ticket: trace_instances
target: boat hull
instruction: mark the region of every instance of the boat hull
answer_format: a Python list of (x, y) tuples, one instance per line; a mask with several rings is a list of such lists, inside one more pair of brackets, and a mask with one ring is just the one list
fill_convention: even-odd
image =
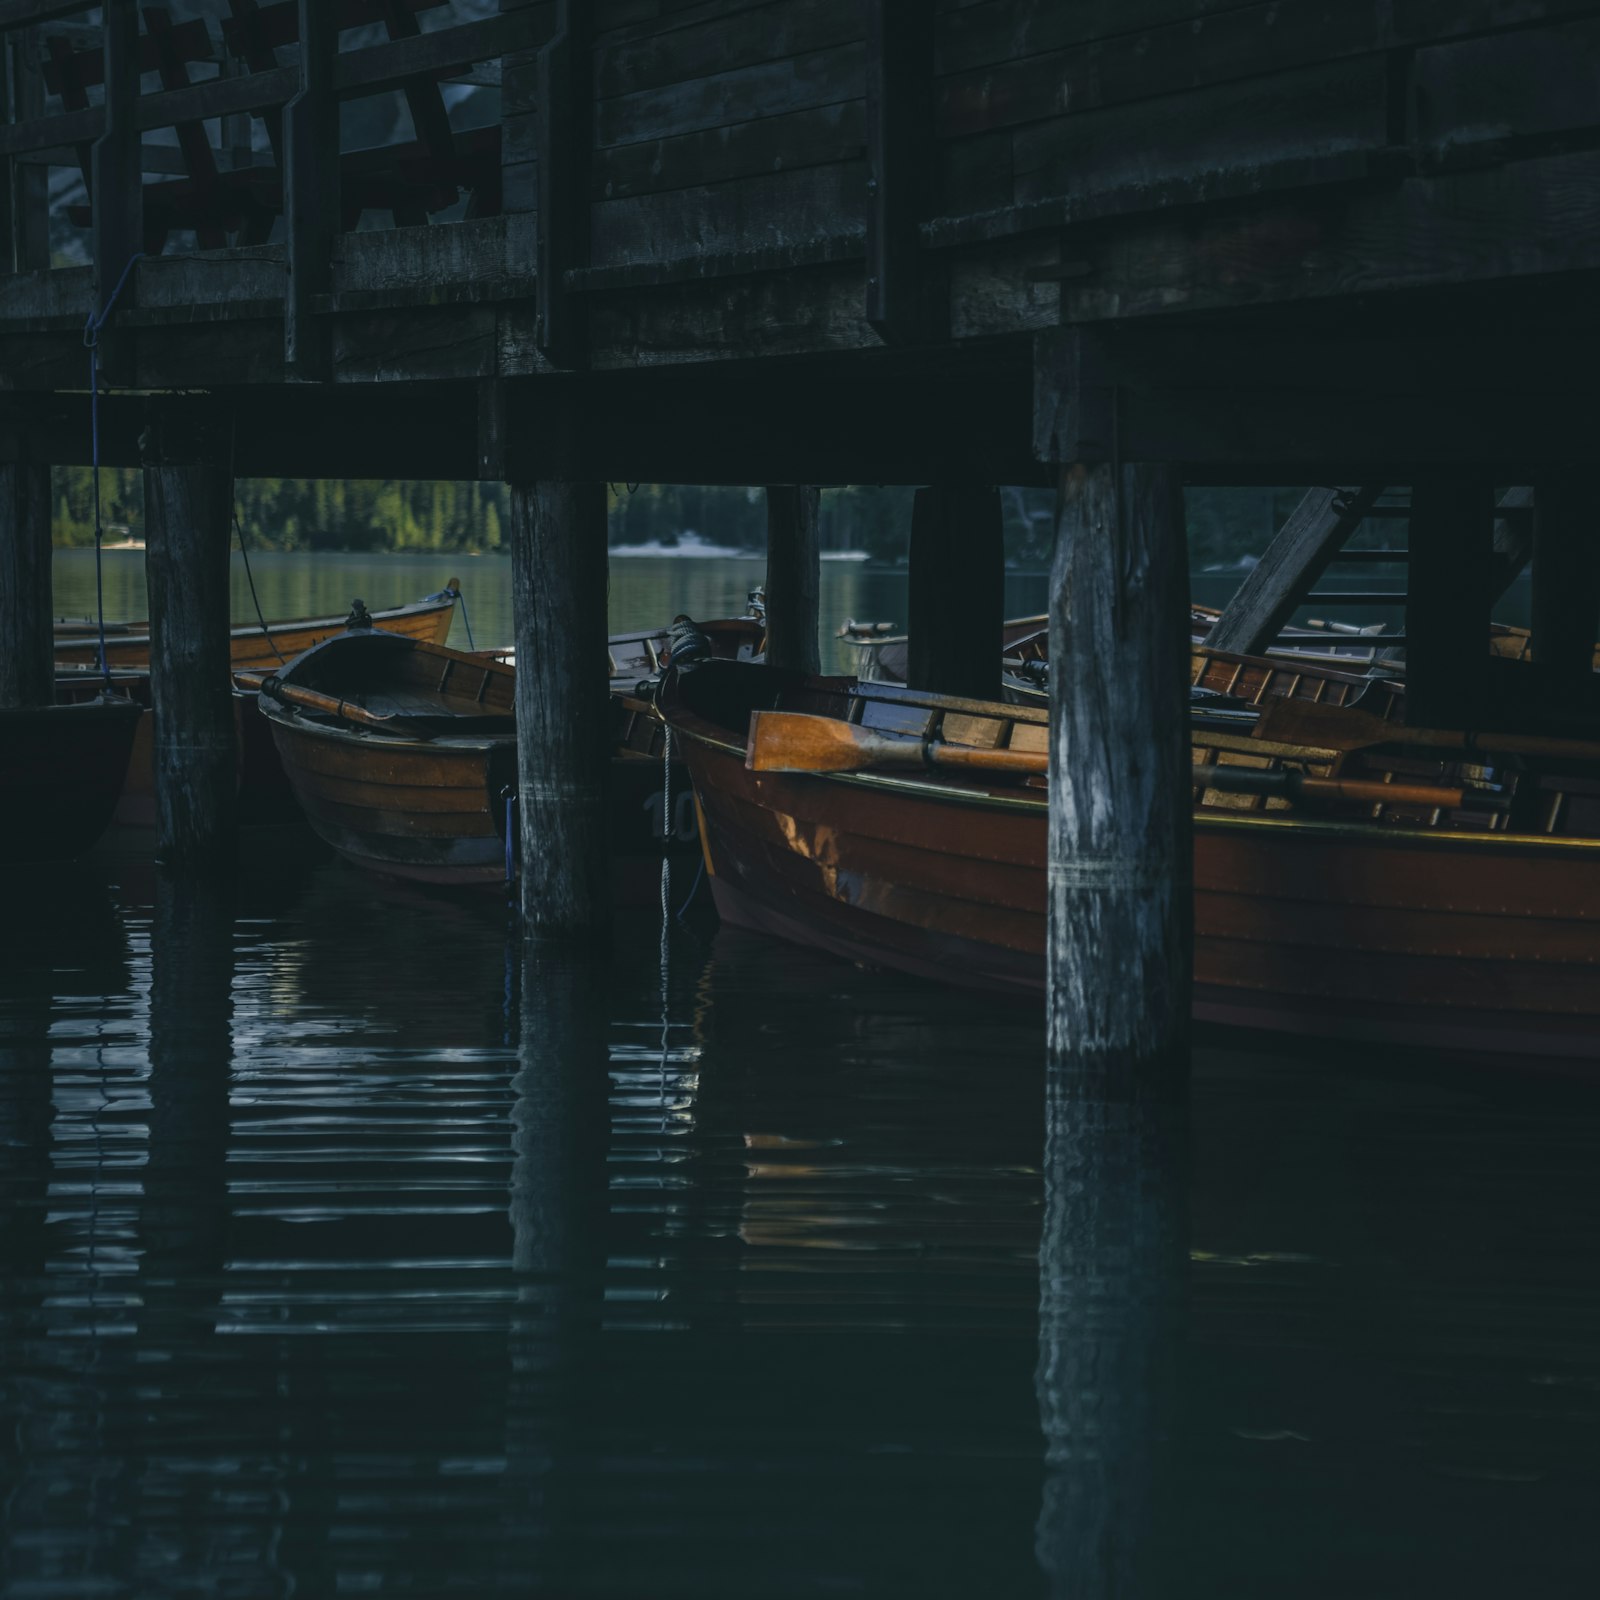
[(6, 760), (0, 764), (0, 862), (70, 860), (90, 849), (109, 824), (121, 790), (139, 718), (139, 706), (127, 701), (110, 699), (0, 713), (0, 736), (6, 741)]
[[(259, 625), (234, 627), (230, 634), (230, 662), (232, 671), (276, 669), (316, 644), (346, 630), (346, 616), (270, 623), (264, 635)], [(373, 622), (383, 630), (442, 645), (450, 631), (455, 605), (454, 585), (439, 597), (374, 613)], [(114, 669), (147, 670), (150, 663), (150, 638), (148, 632), (109, 634), (106, 640), (107, 665)], [(55, 659), (57, 666), (95, 666), (98, 662), (98, 640), (93, 630), (56, 638)]]
[[(1274, 816), (1200, 816), (1195, 825), (1195, 1016), (1204, 1021), (1326, 1038), (1371, 1039), (1514, 1056), (1600, 1057), (1600, 843), (1499, 834), (1468, 838)], [(700, 810), (712, 895), (727, 922), (826, 950), (845, 959), (966, 987), (1041, 997), (1045, 985), (1047, 804), (1043, 795), (956, 792), (946, 785), (867, 775), (818, 777), (748, 772), (741, 748), (681, 735)]]
[[(315, 833), (350, 864), (391, 878), (455, 889), (503, 891), (509, 874), (505, 832), (511, 823), (515, 861), (515, 816), (507, 813), (506, 794), (517, 786), (515, 740), (456, 741), (391, 739), (307, 721), (275, 708), (265, 715), (293, 793)], [(612, 758), (610, 827), (618, 890), (623, 899), (640, 898), (655, 890), (664, 843), (662, 762), (627, 751)], [(686, 770), (674, 762), (670, 854), (693, 863), (699, 848)]]

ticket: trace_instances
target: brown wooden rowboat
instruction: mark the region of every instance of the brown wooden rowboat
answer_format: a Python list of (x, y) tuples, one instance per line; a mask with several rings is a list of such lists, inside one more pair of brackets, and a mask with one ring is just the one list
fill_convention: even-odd
[[(1510, 810), (1474, 818), (1453, 810), (1347, 804), (1313, 812), (1274, 798), (1195, 794), (1196, 1016), (1202, 1020), (1333, 1037), (1403, 1041), (1475, 1051), (1600, 1059), (1600, 780), (1529, 773), (1497, 785)], [(725, 920), (870, 964), (970, 987), (1038, 995), (1044, 986), (1048, 794), (1043, 783), (916, 770), (800, 775), (746, 769), (746, 733), (752, 709), (778, 707), (855, 720), (904, 737), (1033, 750), (1048, 748), (1044, 709), (950, 700), (891, 686), (784, 674), (762, 666), (715, 662), (666, 676), (658, 701), (693, 779), (713, 897)], [(1361, 757), (1266, 744), (1228, 730), (1196, 732), (1196, 760), (1350, 772), (1472, 782), (1502, 775), (1420, 759)]]
[[(340, 616), (269, 622), (265, 635), (257, 623), (230, 629), (232, 670), (273, 669), (346, 627), (348, 617)], [(372, 622), (388, 631), (443, 644), (449, 633), (459, 593), (459, 579), (453, 577), (442, 591), (405, 605), (372, 613)], [(97, 631), (93, 620), (57, 619), (54, 649), (57, 666), (98, 666)], [(150, 658), (149, 624), (143, 621), (112, 625), (106, 636), (107, 664), (114, 669), (147, 669)]]
[(7, 753), (0, 767), (0, 862), (71, 860), (91, 848), (110, 822), (123, 781), (140, 714), (140, 706), (119, 696), (99, 696), (83, 702), (0, 712), (0, 737)]
[[(302, 655), (264, 685), (260, 703), (294, 793), (314, 830), (345, 859), (362, 868), (397, 878), (459, 888), (502, 887), (514, 868), (516, 829), (510, 803), (518, 788), (513, 668), (487, 653), (470, 654), (379, 630), (359, 629), (339, 634)], [(614, 737), (610, 823), (619, 880), (627, 893), (658, 864), (668, 827), (663, 817), (663, 729), (648, 707), (629, 693), (662, 657), (664, 632), (616, 635), (609, 643)], [(675, 766), (670, 841), (674, 851), (693, 860), (699, 846), (685, 772)], [(762, 639), (759, 620), (712, 625), (717, 647), (731, 656), (753, 656)], [(327, 697), (333, 708), (294, 702), (296, 690)]]

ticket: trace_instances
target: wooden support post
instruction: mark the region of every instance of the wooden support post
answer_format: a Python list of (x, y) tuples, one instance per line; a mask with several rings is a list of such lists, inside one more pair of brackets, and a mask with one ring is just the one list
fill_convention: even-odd
[(773, 665), (810, 673), (819, 672), (818, 626), (819, 622), (820, 556), (818, 521), (820, 490), (813, 486), (785, 485), (766, 487), (768, 538), (766, 581), (767, 632), (767, 660)]
[(607, 632), (607, 533), (604, 483), (542, 480), (512, 483), (510, 501), (518, 740), (521, 905), (525, 932), (530, 939), (602, 942), (609, 934), (612, 904), (607, 809), (610, 758), (609, 703), (603, 667)]
[(925, 153), (932, 138), (934, 10), (923, 0), (871, 0), (867, 8), (866, 118), (868, 175), (866, 319), (887, 343), (914, 337), (922, 325), (919, 223), (927, 210)]
[(999, 700), (1004, 602), (1004, 555), (1001, 504), (996, 488), (919, 487), (914, 496), (909, 551), (908, 635), (908, 685), (933, 692), (976, 699)]
[(1189, 587), (1181, 480), (1175, 467), (1123, 465), (1077, 461), (1062, 468), (1050, 615), (1050, 654), (1052, 667), (1047, 1028), (1051, 1062), (1104, 1083), (1113, 1095), (1176, 1079), (1186, 1072), (1192, 966), (1191, 754), (1187, 704)]
[[(0, 171), (0, 273), (45, 270), (49, 265), (48, 168), (10, 156)], [(25, 122), (44, 116), (46, 96), (36, 32), (29, 29), (13, 32), (0, 39), (0, 122)]]
[(146, 558), (151, 628), (151, 692), (154, 718), (153, 775), (157, 798), (157, 856), (171, 869), (188, 872), (223, 871), (234, 864), (237, 785), (234, 712), (231, 694), (229, 557), (232, 509), (226, 422), (208, 401), (153, 400), (143, 436)]
[(1491, 486), (1481, 480), (1459, 477), (1418, 481), (1413, 486), (1408, 545), (1410, 553), (1406, 627), (1406, 721), (1417, 726), (1468, 727), (1482, 721), (1486, 708), (1490, 656), (1488, 646), (1494, 553), (1492, 544), (1493, 502)]
[(52, 704), (54, 697), (52, 602), (51, 482), (49, 465), (37, 459), (21, 439), (13, 459), (0, 461), (0, 709)]
[(288, 286), (285, 302), (285, 360), (290, 378), (318, 382), (326, 376), (328, 355), (326, 334), (313, 309), (313, 299), (331, 287), (333, 245), (340, 228), (339, 118), (335, 82), (338, 7), (323, 0), (299, 0), (300, 88), (284, 110), (284, 205), (287, 227)]
[(1581, 705), (1593, 693), (1596, 638), (1600, 633), (1600, 502), (1588, 473), (1555, 473), (1537, 483), (1538, 507), (1533, 529), (1531, 652), (1544, 694), (1561, 706)]
[[(103, 133), (90, 152), (94, 281), (94, 310), (102, 315), (115, 293), (119, 311), (135, 305), (137, 283), (129, 265), (144, 248), (142, 146), (137, 120), (140, 75), (138, 11), (131, 2), (103, 6), (105, 124)], [(109, 382), (128, 384), (133, 378), (130, 341), (108, 330), (100, 340), (99, 367)]]
[(536, 102), (537, 203), (536, 226), (536, 298), (539, 347), (554, 365), (571, 368), (583, 365), (587, 342), (581, 310), (566, 292), (565, 272), (589, 264), (589, 175), (592, 156), (593, 89), (589, 46), (590, 6), (583, 0), (557, 0), (556, 31), (538, 55)]

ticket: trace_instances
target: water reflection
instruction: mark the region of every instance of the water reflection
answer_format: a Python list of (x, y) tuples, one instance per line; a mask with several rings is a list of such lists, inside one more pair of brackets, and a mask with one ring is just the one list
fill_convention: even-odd
[(10, 1446), (0, 1516), (0, 1592), (27, 1600), (81, 1595), (266, 1597), (355, 1593), (594, 1596), (1179, 1595), (1586, 1593), (1600, 1385), (1600, 1105), (1591, 1088), (1366, 1055), (1210, 1050), (1196, 1065), (1192, 1134), (1145, 1107), (1085, 1104), (1044, 1080), (1039, 1016), (732, 933), (673, 935), (665, 997), (656, 921), (625, 917), (608, 967), (523, 966), (499, 911), (398, 892), (335, 863), (302, 870), (266, 854), (234, 899), (130, 870), (25, 884), (29, 914), (0, 925), (0, 1434)]
[(1045, 1207), (1040, 1249), (1039, 1355), (1036, 1382), (1047, 1469), (1035, 1547), (1050, 1595), (1077, 1599), (1167, 1595), (1172, 1532), (1159, 1513), (1162, 1472), (1171, 1478), (1189, 1252), (1187, 1107), (1182, 1101), (1111, 1098), (1079, 1085), (1068, 1072), (1047, 1075), (1044, 1176)]

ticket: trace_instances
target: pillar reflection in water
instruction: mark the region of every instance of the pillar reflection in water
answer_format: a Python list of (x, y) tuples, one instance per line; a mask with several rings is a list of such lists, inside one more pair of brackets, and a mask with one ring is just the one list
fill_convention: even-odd
[(1083, 1600), (1124, 1596), (1147, 1600), (1164, 1594), (1166, 1522), (1160, 1509), (1178, 1402), (1177, 1366), (1182, 1341), (1188, 1265), (1188, 1109), (1183, 1102), (1112, 1098), (1058, 1070), (1047, 1074), (1044, 1219), (1040, 1255), (1040, 1330), (1036, 1388), (1046, 1456), (1046, 1475), (1035, 1549), (1051, 1595)]
[(506, 1459), (508, 1510), (536, 1579), (547, 1582), (576, 1538), (577, 1511), (569, 1496), (575, 1477), (566, 1460), (575, 1447), (587, 1367), (595, 1354), (603, 1298), (609, 1132), (609, 974), (604, 962), (535, 950), (522, 970), (518, 1059), (510, 1117), (512, 1153), (509, 1205), (516, 1301), (510, 1324)]

